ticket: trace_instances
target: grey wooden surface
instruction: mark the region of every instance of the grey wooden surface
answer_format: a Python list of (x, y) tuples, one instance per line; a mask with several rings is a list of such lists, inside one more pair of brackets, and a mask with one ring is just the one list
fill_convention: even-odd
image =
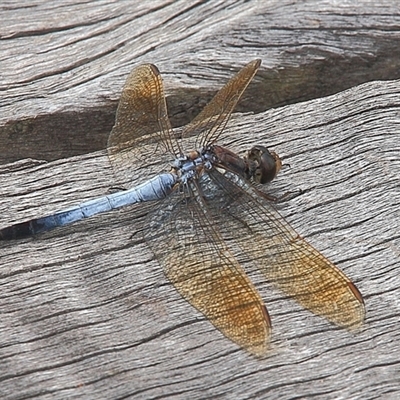
[[(273, 325), (271, 350), (266, 359), (258, 360), (237, 348), (182, 299), (168, 282), (141, 238), (147, 207), (142, 205), (96, 217), (33, 239), (0, 244), (1, 259), (0, 392), (7, 398), (152, 398), (310, 398), (395, 398), (399, 396), (400, 339), (398, 334), (400, 279), (398, 272), (400, 251), (399, 226), (400, 178), (400, 81), (367, 83), (336, 95), (253, 115), (242, 115), (233, 119), (221, 142), (240, 152), (254, 143), (263, 143), (278, 151), (288, 165), (269, 189), (270, 193), (303, 192), (290, 200), (278, 204), (278, 208), (301, 234), (339, 266), (357, 284), (365, 299), (367, 316), (364, 328), (356, 334), (335, 328), (281, 295), (250, 268), (250, 273), (269, 309)], [(106, 154), (101, 152), (43, 164), (24, 161), (2, 167), (0, 212), (2, 226), (58, 210), (85, 199), (105, 194), (113, 180)], [(137, 170), (145, 180), (153, 170)]]
[[(398, 78), (398, 2), (359, 2), (357, 6), (325, 2), (159, 2), (143, 3), (126, 1), (115, 3), (99, 1), (85, 4), (30, 2), (27, 7), (4, 1), (1, 10), (1, 82), (0, 145), (2, 162), (17, 160), (0, 166), (0, 227), (52, 212), (107, 192), (114, 179), (104, 151), (90, 152), (104, 147), (123, 81), (133, 66), (145, 61), (157, 64), (166, 78), (172, 118), (177, 125), (191, 118), (218, 87), (241, 66), (255, 57), (263, 58), (263, 66), (239, 109), (259, 113), (234, 117), (221, 142), (240, 152), (259, 142), (277, 151), (288, 165), (268, 190), (277, 195), (292, 191), (300, 194), (277, 205), (279, 210), (304, 237), (335, 262), (356, 283), (366, 300), (367, 318), (364, 328), (354, 335), (334, 327), (282, 296), (248, 265), (248, 269), (270, 312), (274, 329), (269, 357), (258, 361), (227, 340), (175, 292), (140, 236), (150, 204), (105, 214), (30, 240), (0, 243), (0, 397), (10, 399), (121, 398), (256, 398), (279, 399), (308, 398), (398, 398), (400, 393), (399, 284), (399, 263), (400, 81), (366, 83), (330, 97), (321, 97), (367, 80)], [(319, 97), (311, 101), (265, 111), (268, 106)], [(141, 170), (138, 165), (138, 179), (150, 178), (157, 168)]]
[(169, 106), (173, 124), (187, 123), (224, 80), (250, 60), (263, 58), (263, 67), (256, 79), (257, 85), (251, 86), (241, 106), (240, 111), (262, 111), (274, 106), (325, 96), (367, 81), (400, 78), (399, 62), (400, 58), (399, 7), (397, 0), (347, 2), (274, 0), (262, 1), (144, 1), (127, 0), (118, 2), (100, 1), (86, 2), (70, 1), (46, 2), (42, 0), (17, 2), (6, 0), (0, 6), (0, 92), (0, 141), (1, 145), (0, 163), (30, 157), (51, 160), (103, 149), (112, 124), (121, 86), (133, 66), (145, 62), (157, 64), (170, 86)]

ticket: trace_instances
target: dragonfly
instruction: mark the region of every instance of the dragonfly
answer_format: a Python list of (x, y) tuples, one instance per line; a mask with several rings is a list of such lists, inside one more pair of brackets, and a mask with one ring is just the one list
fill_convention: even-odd
[[(338, 326), (351, 330), (359, 328), (365, 319), (365, 308), (362, 296), (354, 283), (329, 260), (299, 235), (276, 209), (273, 198), (261, 190), (261, 185), (272, 181), (283, 165), (277, 154), (260, 145), (253, 146), (244, 157), (217, 143), (237, 103), (260, 67), (261, 60), (256, 59), (247, 64), (220, 89), (208, 105), (177, 136), (174, 132), (169, 121), (162, 77), (154, 64), (144, 64), (135, 68), (127, 78), (117, 110), (115, 123), (108, 140), (108, 156), (118, 182), (124, 184), (127, 189), (92, 200), (51, 215), (15, 224), (0, 230), (0, 239), (5, 240), (24, 238), (107, 211), (128, 205), (148, 201), (157, 201), (156, 206), (148, 215), (144, 229), (145, 240), (163, 269), (167, 278), (181, 295), (229, 339), (253, 355), (262, 356), (268, 352), (271, 334), (271, 320), (265, 304), (238, 259), (243, 257), (257, 267), (266, 279), (305, 308)], [(138, 162), (149, 165), (159, 159), (168, 160), (170, 171), (159, 174), (136, 187), (133, 182)], [(148, 149), (151, 155), (142, 156)]]

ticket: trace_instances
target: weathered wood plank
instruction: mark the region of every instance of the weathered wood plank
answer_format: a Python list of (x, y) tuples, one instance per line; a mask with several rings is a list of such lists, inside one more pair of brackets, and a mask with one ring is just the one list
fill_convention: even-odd
[(258, 99), (242, 102), (242, 111), (262, 111), (274, 106), (328, 95), (369, 80), (400, 78), (399, 14), (397, 0), (345, 2), (295, 2), (286, 0), (262, 2), (218, 1), (165, 1), (139, 2), (131, 0), (120, 2), (99, 1), (93, 2), (61, 1), (57, 2), (32, 1), (28, 5), (3, 0), (0, 10), (1, 66), (0, 163), (31, 157), (50, 160), (103, 149), (112, 123), (117, 101), (123, 81), (135, 64), (152, 62), (159, 66), (170, 87), (169, 105), (174, 124), (179, 125), (188, 121), (228, 76), (251, 59), (263, 58), (263, 66), (256, 79), (258, 83), (249, 88), (247, 99)]
[[(141, 237), (148, 206), (143, 205), (97, 217), (34, 239), (0, 244), (1, 323), (0, 328), (0, 393), (3, 398), (157, 398), (161, 397), (188, 398), (309, 398), (395, 398), (399, 397), (400, 343), (398, 335), (400, 280), (398, 272), (400, 250), (399, 227), (400, 177), (400, 81), (367, 83), (333, 96), (233, 119), (221, 142), (240, 152), (255, 143), (267, 144), (281, 155), (288, 166), (268, 189), (275, 194), (302, 189), (300, 195), (276, 205), (297, 230), (332, 260), (355, 281), (366, 299), (367, 317), (365, 326), (357, 335), (335, 328), (324, 320), (312, 315), (274, 289), (250, 268), (249, 273), (267, 304), (273, 323), (272, 347), (268, 358), (259, 361), (236, 347), (182, 299), (166, 280)], [(2, 183), (0, 204), (1, 226), (48, 213), (91, 197), (104, 194), (112, 183), (112, 176), (105, 152), (31, 166), (23, 162), (2, 166), (0, 178)], [(145, 180), (155, 171), (138, 169)]]
[[(397, 398), (399, 394), (399, 342), (396, 328), (399, 317), (399, 174), (399, 82), (370, 83), (332, 97), (234, 120), (225, 142), (240, 150), (260, 141), (276, 149), (290, 165), (270, 188), (275, 194), (302, 188), (302, 194), (278, 206), (300, 233), (339, 265), (358, 285), (366, 299), (367, 319), (365, 328), (357, 336), (338, 330), (286, 299), (255, 274), (251, 274), (271, 312), (274, 331), (270, 357), (259, 362), (236, 348), (175, 293), (140, 237), (149, 205), (111, 213), (32, 240), (0, 244), (0, 359), (0, 398), (148, 398), (173, 396), (177, 398), (287, 398), (316, 396), (320, 398)], [(29, 6), (4, 0), (0, 9), (0, 79), (0, 163), (27, 157), (59, 161), (47, 164), (19, 163), (0, 167), (0, 226), (48, 213), (107, 192), (113, 178), (104, 152), (68, 159), (62, 157), (104, 148), (124, 79), (134, 65), (151, 61), (159, 66), (168, 86), (170, 113), (175, 125), (187, 122), (233, 72), (253, 58), (263, 58), (263, 65), (241, 106), (241, 111), (261, 111), (273, 106), (326, 95), (366, 81), (399, 78), (399, 24), (398, 1), (362, 1), (355, 4), (332, 2), (216, 2), (135, 2), (29, 2)], [(137, 171), (146, 179), (155, 171)]]

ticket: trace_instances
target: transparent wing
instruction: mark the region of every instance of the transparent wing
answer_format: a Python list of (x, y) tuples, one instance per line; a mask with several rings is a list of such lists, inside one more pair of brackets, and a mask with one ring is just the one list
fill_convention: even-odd
[(257, 59), (252, 61), (244, 67), (220, 89), (214, 97), (193, 121), (186, 126), (182, 134), (183, 137), (193, 136), (197, 137), (196, 149), (214, 143), (218, 138), (227, 124), (231, 114), (246, 88), (256, 73), (262, 61)]
[(201, 199), (189, 197), (191, 189), (187, 186), (184, 191), (177, 191), (162, 202), (161, 206), (151, 215), (150, 226), (145, 236), (147, 242), (161, 264), (167, 277), (182, 296), (192, 305), (205, 315), (208, 320), (227, 337), (251, 353), (257, 355), (265, 354), (270, 334), (270, 320), (266, 309), (259, 295), (237, 261), (226, 247), (215, 225), (209, 219)]
[(142, 165), (155, 157), (161, 159), (165, 151), (174, 154), (179, 153), (179, 147), (173, 135), (168, 116), (162, 80), (158, 68), (151, 64), (144, 64), (134, 69), (128, 77), (124, 86), (117, 110), (115, 124), (110, 134), (107, 147), (110, 161), (119, 183), (128, 185), (136, 173), (137, 161), (142, 159)]
[(230, 180), (216, 170), (212, 170), (209, 175), (204, 175), (203, 181), (208, 209), (220, 228), (224, 237), (233, 238), (238, 245), (265, 275), (268, 280), (276, 284), (282, 291), (296, 299), (302, 306), (316, 314), (324, 317), (336, 325), (352, 329), (359, 327), (364, 322), (365, 312), (363, 300), (359, 291), (349, 278), (332, 263), (303, 239), (297, 233), (272, 206), (269, 202), (260, 196), (251, 185), (247, 183), (236, 175), (230, 174)]

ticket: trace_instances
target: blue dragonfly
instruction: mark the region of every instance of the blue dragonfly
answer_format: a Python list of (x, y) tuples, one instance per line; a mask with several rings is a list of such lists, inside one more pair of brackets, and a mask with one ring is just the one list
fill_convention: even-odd
[[(262, 146), (254, 146), (243, 159), (230, 150), (217, 144), (234, 108), (259, 68), (261, 60), (254, 60), (241, 69), (215, 96), (196, 118), (186, 126), (178, 138), (174, 133), (169, 122), (162, 80), (158, 69), (153, 64), (144, 64), (134, 69), (127, 79), (116, 114), (116, 121), (108, 140), (108, 155), (118, 182), (124, 184), (128, 189), (86, 202), (51, 215), (15, 224), (0, 230), (0, 240), (8, 240), (24, 238), (127, 205), (156, 200), (157, 205), (147, 218), (147, 225), (144, 230), (145, 240), (161, 265), (166, 276), (181, 295), (227, 337), (252, 354), (259, 356), (266, 354), (271, 332), (271, 322), (266, 306), (235, 256), (239, 250), (260, 269), (268, 280), (307, 309), (339, 326), (354, 330), (363, 324), (365, 313), (363, 298), (357, 288), (345, 274), (301, 237), (297, 233), (274, 208), (273, 198), (261, 191), (258, 186), (272, 181), (282, 166), (277, 154)], [(146, 163), (170, 157), (170, 171), (160, 174), (137, 186), (131, 187), (136, 160)], [(142, 158), (145, 147), (152, 149), (152, 158)], [(188, 140), (194, 151), (184, 151), (182, 142)]]

